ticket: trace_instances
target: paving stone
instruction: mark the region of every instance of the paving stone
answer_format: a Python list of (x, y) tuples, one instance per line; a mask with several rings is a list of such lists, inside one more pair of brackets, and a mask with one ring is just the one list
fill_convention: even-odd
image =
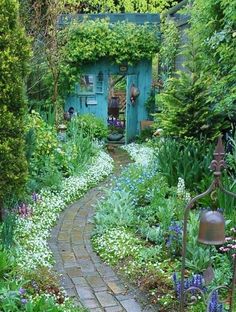
[(70, 261), (65, 261), (64, 264), (64, 268), (76, 268), (77, 267), (77, 263), (76, 260), (68, 260)]
[(63, 251), (72, 251), (72, 248), (70, 243), (63, 242), (59, 242), (57, 245), (58, 250)]
[(120, 306), (113, 306), (115, 307), (111, 307), (105, 308), (105, 311), (107, 312), (120, 312), (125, 311), (123, 310), (125, 309)]
[(94, 308), (98, 308), (100, 306), (97, 300), (95, 299), (85, 299), (81, 300), (83, 305), (87, 308), (91, 309)]
[(80, 227), (84, 227), (86, 224), (86, 220), (87, 220), (85, 216), (84, 218), (79, 216), (75, 218), (74, 222), (73, 229), (78, 229)]
[(104, 276), (103, 278), (105, 282), (119, 281), (119, 279), (115, 273), (114, 274), (114, 270), (113, 272), (112, 270), (113, 274), (109, 276)]
[(66, 272), (65, 271), (64, 265), (63, 262), (59, 261), (57, 261), (54, 265), (54, 267), (53, 267), (55, 271), (56, 271), (61, 274), (62, 273)]
[(78, 266), (74, 266), (76, 267), (69, 268), (65, 268), (65, 270), (70, 277), (71, 278), (81, 277), (83, 274), (81, 270)]
[(96, 270), (95, 268), (95, 271), (87, 272), (85, 273), (84, 271), (83, 273), (86, 278), (89, 276), (100, 276), (100, 275)]
[(89, 261), (84, 259), (81, 259), (77, 261), (78, 264), (81, 269), (82, 272), (86, 273), (91, 272), (95, 272), (96, 270), (95, 271), (95, 267), (92, 262), (93, 261)]
[(142, 310), (139, 304), (133, 299), (128, 299), (130, 300), (125, 300), (120, 302), (127, 312), (141, 312)]
[(88, 213), (86, 209), (84, 209), (85, 206), (86, 208), (87, 203), (83, 208), (83, 209), (79, 210), (78, 214), (76, 215), (79, 217), (87, 217)]
[(77, 246), (73, 246), (73, 250), (75, 255), (78, 260), (78, 258), (81, 259), (89, 259), (90, 257), (90, 256), (86, 249), (83, 245), (79, 245)]
[(83, 239), (83, 232), (82, 231), (74, 234), (72, 232), (71, 237), (72, 244), (76, 243), (76, 242), (84, 240)]
[(116, 277), (116, 276), (113, 270), (109, 267), (105, 265), (100, 265), (102, 266), (97, 266), (97, 269), (101, 276), (103, 276), (104, 280), (105, 280), (106, 277)]
[(75, 259), (76, 261), (75, 256), (73, 252), (66, 251), (62, 251), (60, 254), (63, 261), (66, 262), (71, 261), (75, 261)]
[(95, 297), (92, 290), (91, 289), (91, 288), (79, 286), (76, 286), (76, 290), (81, 300), (86, 299), (94, 299)]
[[(65, 214), (65, 219), (67, 222), (72, 221), (73, 221), (77, 214), (77, 211), (72, 211), (74, 210), (67, 209), (66, 216)], [(80, 211), (79, 212), (80, 214)]]
[(121, 295), (117, 295), (115, 296), (118, 301), (123, 301), (128, 300), (133, 298), (133, 295), (129, 293), (130, 294)]
[(99, 287), (93, 287), (94, 292), (97, 292), (108, 291), (108, 287), (106, 286), (101, 286)]
[(70, 278), (66, 275), (63, 275), (61, 278), (61, 280), (63, 287), (67, 289), (75, 287), (74, 286), (74, 285)]
[[(104, 187), (111, 187), (111, 183), (103, 182), (100, 186), (88, 191), (83, 198), (71, 205), (61, 214), (56, 227), (52, 231), (49, 243), (57, 262), (54, 268), (63, 273), (63, 278), (62, 282), (70, 297), (75, 297), (75, 301), (80, 307), (82, 302), (91, 312), (138, 312), (142, 310), (134, 299), (134, 294), (124, 295), (126, 291), (125, 285), (121, 283), (113, 270), (107, 265), (102, 263), (101, 259), (93, 250), (90, 239), (94, 223), (93, 219), (94, 215), (94, 210), (98, 199), (104, 196)], [(120, 165), (127, 162), (127, 152), (114, 149), (115, 171), (120, 171)]]
[(72, 280), (73, 282), (76, 286), (80, 286), (89, 287), (89, 285), (85, 278), (81, 276), (77, 277), (72, 277)]
[(72, 288), (65, 288), (65, 290), (67, 294), (67, 296), (72, 297), (76, 297), (77, 295), (77, 293), (74, 287)]
[(70, 242), (70, 238), (68, 230), (67, 232), (60, 232), (58, 235), (58, 241), (69, 242)]
[(108, 287), (111, 289), (114, 294), (124, 294), (126, 291), (126, 289), (123, 284), (119, 281), (118, 282), (114, 281), (109, 281), (111, 282), (107, 282)]
[(101, 277), (95, 276), (88, 276), (87, 279), (88, 283), (92, 286), (91, 287), (95, 288), (94, 287), (100, 288), (98, 287), (104, 287), (106, 286), (104, 282)]
[(98, 300), (102, 306), (102, 307), (106, 307), (113, 306), (117, 305), (117, 302), (112, 295), (104, 291), (105, 292), (96, 292), (95, 294)]

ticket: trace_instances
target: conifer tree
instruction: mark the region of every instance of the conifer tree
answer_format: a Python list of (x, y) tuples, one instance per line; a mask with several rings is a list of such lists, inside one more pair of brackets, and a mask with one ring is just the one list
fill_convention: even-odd
[(25, 112), (24, 89), (24, 78), (26, 74), (27, 62), (29, 55), (29, 48), (28, 41), (25, 35), (24, 31), (19, 22), (18, 10), (19, 8), (17, 0), (0, 0), (0, 45), (1, 49), (0, 58), (0, 145), (0, 220), (3, 216), (3, 212), (4, 202), (7, 198), (12, 197), (21, 193), (27, 178), (27, 164), (25, 156), (25, 149), (24, 116)]

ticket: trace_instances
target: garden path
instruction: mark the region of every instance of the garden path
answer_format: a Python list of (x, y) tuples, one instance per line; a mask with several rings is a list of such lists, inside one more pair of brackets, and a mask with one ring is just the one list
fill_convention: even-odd
[[(115, 272), (107, 265), (102, 262), (92, 248), (90, 239), (93, 227), (94, 204), (104, 195), (104, 187), (108, 187), (110, 183), (109, 179), (87, 192), (85, 196), (75, 203), (69, 206), (61, 215), (56, 227), (53, 230), (49, 244), (56, 260), (55, 270), (62, 275), (62, 284), (66, 291), (69, 297), (73, 297), (78, 304), (83, 304), (89, 311), (96, 312), (118, 312), (122, 311), (133, 312), (148, 312), (155, 311), (152, 306), (148, 306), (141, 302), (143, 297), (140, 291), (136, 289), (132, 289), (119, 279)], [(114, 180), (114, 174), (118, 175), (122, 166), (127, 165), (130, 161), (128, 154), (123, 150), (115, 148), (111, 148), (110, 153), (114, 160), (115, 164), (115, 169), (112, 177)]]

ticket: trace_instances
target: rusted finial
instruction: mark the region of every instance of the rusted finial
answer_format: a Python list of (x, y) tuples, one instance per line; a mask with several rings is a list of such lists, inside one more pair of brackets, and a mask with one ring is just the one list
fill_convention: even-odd
[(218, 139), (217, 145), (215, 151), (213, 155), (214, 155), (214, 160), (212, 160), (211, 164), (211, 168), (214, 172), (215, 177), (216, 176), (220, 176), (221, 174), (221, 170), (222, 170), (226, 168), (226, 164), (224, 160), (224, 157), (225, 153), (223, 144), (222, 139), (222, 135), (220, 135)]

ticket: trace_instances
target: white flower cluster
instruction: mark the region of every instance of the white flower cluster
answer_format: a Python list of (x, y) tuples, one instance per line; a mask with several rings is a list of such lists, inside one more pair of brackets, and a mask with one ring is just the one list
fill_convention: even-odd
[(182, 199), (186, 201), (187, 202), (189, 202), (191, 198), (191, 197), (190, 193), (186, 191), (185, 187), (185, 183), (184, 179), (179, 177), (178, 179), (177, 190), (177, 196)]
[(135, 163), (139, 164), (145, 167), (147, 166), (153, 161), (154, 157), (154, 150), (150, 147), (149, 147), (139, 144), (132, 143), (121, 147), (129, 153), (133, 161), (134, 159)]
[(133, 234), (129, 232), (123, 227), (120, 228), (110, 229), (101, 236), (97, 236), (93, 237), (93, 244), (94, 248), (99, 255), (106, 263), (111, 264), (116, 264), (120, 260), (124, 259), (125, 257), (133, 255), (138, 254), (141, 246), (141, 241)]
[(109, 175), (113, 169), (113, 161), (111, 157), (103, 151), (100, 151), (89, 166), (87, 171), (79, 176), (70, 177), (63, 180), (62, 183), (62, 188), (60, 192), (55, 192), (45, 189), (41, 191), (36, 202), (32, 204), (31, 208), (33, 212), (32, 216), (27, 218), (18, 218), (15, 234), (15, 240), (18, 244), (17, 251), (17, 257), (16, 261), (21, 268), (27, 270), (32, 270), (39, 266), (45, 266), (50, 267), (53, 262), (52, 254), (47, 244), (47, 239), (49, 238), (51, 229), (55, 223), (61, 211), (66, 208), (67, 204), (81, 197), (87, 189), (98, 182), (104, 177)]

